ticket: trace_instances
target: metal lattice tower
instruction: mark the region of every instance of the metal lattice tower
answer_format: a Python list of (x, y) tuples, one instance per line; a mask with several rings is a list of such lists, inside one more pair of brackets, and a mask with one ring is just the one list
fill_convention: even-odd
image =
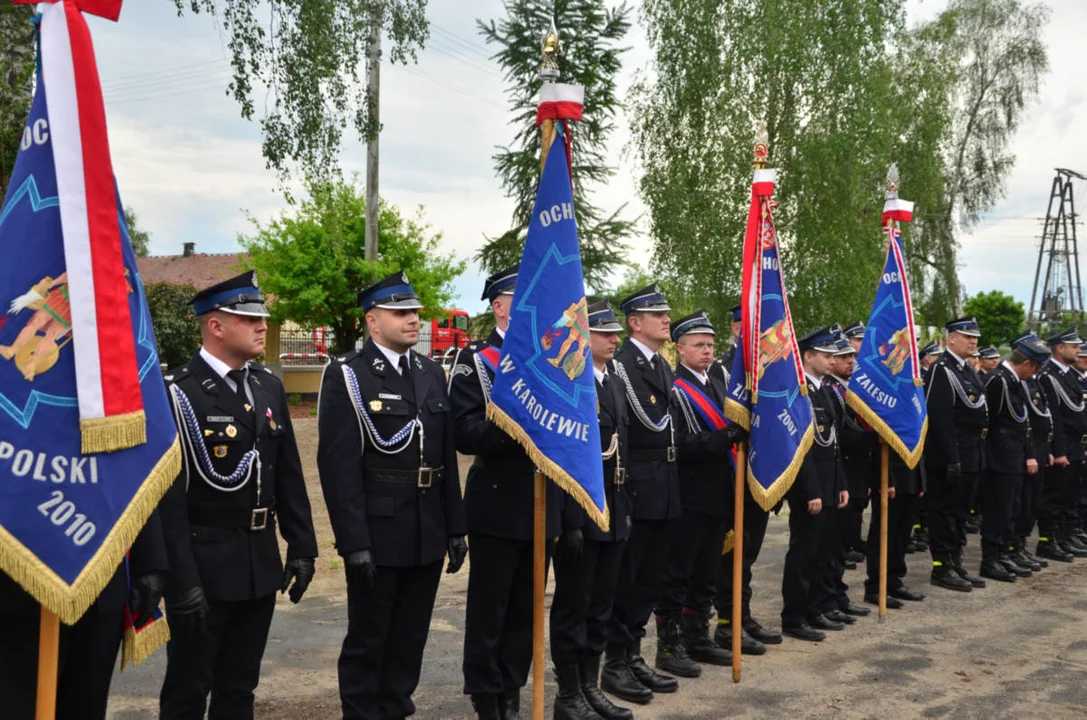
[[(1073, 179), (1086, 180), (1085, 176), (1072, 170), (1057, 167), (1053, 182), (1040, 246), (1028, 321), (1032, 328), (1038, 330), (1048, 325), (1065, 323), (1071, 320), (1078, 323), (1084, 319), (1084, 305), (1080, 275), (1076, 234), (1077, 217), (1074, 206)], [(1073, 313), (1072, 319), (1067, 313)]]

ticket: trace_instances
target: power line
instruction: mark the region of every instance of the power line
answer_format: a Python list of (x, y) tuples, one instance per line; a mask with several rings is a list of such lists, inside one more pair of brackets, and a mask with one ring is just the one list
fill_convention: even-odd
[(488, 61), (491, 60), (490, 54), (483, 45), (469, 41), (456, 34), (437, 26), (432, 23), (430, 29), (448, 42), (452, 43), (459, 46), (468, 52)]
[(478, 95), (471, 91), (455, 84), (424, 72), (413, 66), (405, 66), (400, 69), (427, 80), (484, 103), (495, 107), (502, 108), (500, 104), (491, 99)]

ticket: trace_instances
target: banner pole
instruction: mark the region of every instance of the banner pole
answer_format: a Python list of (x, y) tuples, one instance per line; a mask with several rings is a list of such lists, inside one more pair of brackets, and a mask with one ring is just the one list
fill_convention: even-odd
[(736, 446), (736, 467), (734, 479), (734, 495), (733, 558), (732, 615), (731, 619), (732, 629), (732, 678), (735, 684), (741, 681), (742, 655), (741, 651), (742, 619), (742, 577), (744, 522), (744, 489), (746, 462), (746, 441)]
[(886, 603), (887, 594), (888, 540), (889, 510), (889, 447), (885, 441), (881, 440), (880, 481), (880, 499), (881, 503), (880, 524), (880, 539), (879, 604), (878, 616), (881, 624), (885, 622), (887, 610)]
[(36, 720), (54, 720), (55, 715), (58, 667), (59, 633), (59, 617), (43, 606), (41, 610), (38, 657), (37, 697), (36, 704)]
[(537, 470), (534, 475), (534, 573), (533, 622), (533, 720), (544, 720), (544, 635), (546, 564), (545, 544), (546, 540), (546, 479), (543, 473)]

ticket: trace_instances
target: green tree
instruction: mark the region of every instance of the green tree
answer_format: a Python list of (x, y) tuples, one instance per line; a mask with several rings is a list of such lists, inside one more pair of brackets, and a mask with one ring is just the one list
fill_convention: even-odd
[(981, 293), (968, 299), (964, 305), (965, 315), (976, 316), (981, 334), (980, 342), (986, 345), (1007, 345), (1021, 334), (1025, 325), (1025, 312), (1023, 304), (997, 289), (987, 293)]
[(18, 153), (32, 99), (35, 64), (35, 47), (34, 30), (31, 21), (34, 15), (34, 7), (0, 2), (0, 205), (2, 205)]
[(129, 206), (124, 206), (124, 213), (125, 221), (134, 252), (137, 257), (146, 257), (149, 253), (149, 246), (151, 233), (138, 225), (138, 218), (134, 210)]
[(516, 135), (512, 146), (502, 148), (493, 156), (496, 172), (501, 178), (504, 191), (516, 202), (511, 225), (506, 232), (489, 240), (476, 257), (487, 271), (492, 273), (519, 261), (534, 203), (540, 171), (541, 138), (535, 123), (539, 89), (540, 42), (553, 20), (558, 28), (563, 54), (560, 61), (561, 81), (585, 87), (584, 118), (573, 126), (573, 158), (574, 194), (582, 256), (583, 271), (589, 287), (602, 289), (611, 273), (622, 265), (626, 244), (634, 229), (634, 221), (622, 218), (625, 204), (609, 213), (592, 202), (592, 190), (614, 177), (615, 169), (606, 163), (607, 142), (621, 104), (617, 94), (616, 81), (626, 47), (620, 46), (630, 28), (630, 10), (625, 3), (610, 9), (603, 0), (515, 0), (505, 3), (505, 16), (500, 20), (478, 21), (478, 28), (488, 44), (500, 46), (494, 57), (504, 69)]
[(252, 219), (256, 233), (238, 240), (250, 255), (250, 265), (259, 273), (262, 289), (275, 298), (270, 308), (273, 320), (290, 319), (308, 327), (331, 326), (339, 353), (351, 350), (362, 331), (361, 312), (357, 304), (357, 293), (371, 284), (371, 278), (380, 278), (404, 269), (426, 309), (422, 313), (434, 317), (452, 302), (454, 279), (464, 272), (465, 262), (443, 252), (438, 245), (442, 236), (425, 223), (421, 206), (413, 216), (405, 216), (393, 205), (381, 202), (378, 261), (364, 259), (365, 198), (362, 190), (351, 183), (338, 182), (309, 184), (309, 196), (296, 211), (264, 224)]
[(186, 11), (210, 14), (221, 23), (231, 55), (233, 78), (226, 91), (240, 105), (243, 118), (251, 121), (259, 106), (262, 110), (263, 153), (268, 166), (284, 179), (296, 163), (307, 176), (325, 178), (335, 173), (344, 130), (350, 123), (363, 140), (375, 139), (380, 129), (376, 114), (376, 99), (368, 93), (365, 72), (373, 24), (378, 24), (392, 41), (388, 54), (393, 62), (412, 63), (430, 34), (426, 13), (427, 0), (173, 0), (180, 16)]
[(201, 336), (198, 324), (189, 301), (196, 292), (195, 286), (187, 285), (150, 284), (145, 286), (144, 290), (157, 342), (160, 362), (170, 367), (176, 367), (186, 363), (201, 344)]

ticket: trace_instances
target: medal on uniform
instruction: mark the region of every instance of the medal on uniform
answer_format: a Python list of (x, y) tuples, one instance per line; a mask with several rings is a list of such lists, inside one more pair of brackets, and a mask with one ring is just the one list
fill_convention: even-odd
[(245, 403), (244, 406), (246, 412), (250, 412), (252, 410), (252, 406), (248, 403)]
[(226, 445), (216, 445), (213, 450), (215, 457), (220, 458), (226, 458), (228, 449)]
[(383, 407), (383, 403), (379, 400), (370, 400), (369, 406), (372, 412), (380, 412)]
[(205, 438), (214, 434), (214, 430), (206, 429), (203, 431), (204, 433)]
[(228, 437), (232, 438), (236, 437), (237, 433), (237, 428), (232, 424), (225, 427), (225, 432)]
[(975, 402), (976, 400), (975, 396), (973, 394), (969, 394), (971, 395), (968, 395), (969, 399), (971, 402)]
[(658, 402), (657, 401), (655, 395), (650, 394), (649, 399), (650, 403), (654, 405)]
[(277, 429), (277, 425), (275, 421), (274, 420), (270, 420), (269, 422), (269, 426), (272, 431), (276, 431)]

